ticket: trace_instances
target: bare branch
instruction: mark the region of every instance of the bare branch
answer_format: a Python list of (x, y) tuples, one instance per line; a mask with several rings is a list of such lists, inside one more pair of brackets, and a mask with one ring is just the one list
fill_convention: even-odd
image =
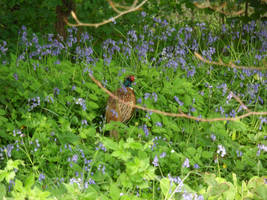
[(118, 7), (117, 5), (115, 6), (115, 3), (113, 1), (109, 0), (108, 0), (109, 4), (115, 12), (120, 13), (122, 12), (115, 7)]
[(209, 8), (213, 10), (222, 14), (227, 15), (235, 16), (240, 15), (244, 13), (244, 10), (240, 10), (235, 12), (228, 13), (230, 12), (226, 12), (222, 10), (227, 4), (228, 3), (224, 2), (221, 5), (217, 6), (211, 6), (209, 1), (207, 1), (203, 4), (200, 4), (196, 2), (194, 2), (194, 5), (199, 8), (203, 9), (205, 8)]
[(231, 91), (230, 90), (230, 95), (238, 102), (239, 102), (242, 107), (243, 108), (249, 112), (251, 112), (251, 110), (247, 108), (247, 106), (243, 103), (241, 99)]
[[(67, 19), (65, 17), (65, 21), (67, 25), (72, 26), (76, 26), (74, 27), (81, 26), (86, 26), (98, 28), (98, 27), (108, 23), (114, 22), (116, 19), (122, 16), (131, 12), (133, 12), (137, 10), (143, 6), (148, 0), (144, 0), (144, 1), (140, 3), (140, 4), (135, 7), (131, 7), (130, 9), (120, 12), (121, 11), (117, 10), (119, 13), (118, 15), (111, 18), (107, 20), (105, 20), (99, 23), (84, 23), (80, 22), (76, 15), (74, 11), (71, 11), (71, 14), (76, 23), (76, 24), (69, 23)], [(133, 4), (131, 5), (133, 6), (135, 5), (137, 1), (135, 0)]]
[(218, 65), (228, 67), (239, 69), (255, 70), (267, 70), (267, 66), (262, 67), (248, 66), (238, 66), (231, 62), (227, 64), (228, 63), (224, 63), (220, 60), (219, 62), (211, 61), (208, 60), (204, 58), (199, 54), (196, 52), (194, 52), (194, 55), (200, 60), (206, 63), (214, 65)]
[(116, 8), (121, 8), (125, 10), (128, 10), (135, 7), (137, 5), (138, 1), (139, 0), (135, 0), (131, 6), (127, 6), (116, 3), (110, 0), (107, 0), (112, 8), (113, 8), (114, 11), (118, 13), (123, 12), (121, 11), (120, 11)]
[(131, 103), (125, 102), (118, 97), (111, 93), (110, 91), (103, 87), (101, 83), (92, 76), (92, 74), (89, 74), (89, 76), (95, 84), (96, 84), (106, 93), (113, 98), (117, 100), (122, 103), (135, 108), (142, 110), (156, 113), (167, 116), (174, 117), (178, 117), (190, 119), (203, 122), (225, 121), (234, 121), (247, 117), (251, 115), (258, 115), (262, 116), (263, 115), (267, 115), (267, 112), (249, 112), (243, 115), (237, 117), (231, 118), (212, 118), (208, 119), (196, 117), (188, 115), (185, 114), (180, 111), (180, 114), (175, 113), (171, 113), (158, 110), (154, 109), (151, 109), (136, 105), (132, 105)]

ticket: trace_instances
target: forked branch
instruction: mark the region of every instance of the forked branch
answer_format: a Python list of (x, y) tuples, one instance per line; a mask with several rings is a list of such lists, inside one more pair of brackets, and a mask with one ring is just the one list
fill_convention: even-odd
[(139, 0), (134, 0), (133, 4), (130, 6), (126, 6), (119, 4), (116, 3), (110, 0), (106, 0), (110, 3), (109, 4), (115, 12), (119, 13), (123, 12), (117, 9), (120, 8), (121, 8), (125, 10), (128, 10), (135, 7), (137, 5), (138, 1)]
[[(98, 28), (98, 27), (108, 23), (114, 22), (116, 19), (122, 16), (131, 12), (133, 12), (141, 8), (148, 0), (145, 0), (140, 3), (141, 4), (136, 5), (138, 1), (136, 0), (135, 0), (132, 5), (131, 7), (130, 5), (129, 9), (122, 11), (118, 10), (117, 7), (123, 7), (116, 4), (111, 1), (109, 1), (110, 4), (114, 11), (115, 11), (119, 14), (116, 16), (112, 17), (109, 19), (103, 21), (99, 23), (84, 23), (79, 20), (75, 12), (73, 11), (71, 11), (71, 15), (75, 21), (77, 23), (75, 24), (69, 23), (69, 22), (65, 17), (65, 21), (67, 25), (72, 26), (76, 26), (74, 27), (81, 26), (85, 26)], [(127, 8), (129, 8), (128, 7), (124, 7)]]
[(225, 12), (223, 9), (227, 4), (228, 3), (224, 2), (220, 5), (218, 6), (214, 6), (210, 5), (210, 4), (209, 0), (207, 0), (205, 3), (201, 4), (197, 3), (199, 2), (194, 2), (194, 5), (198, 8), (202, 9), (209, 8), (215, 11), (216, 12), (229, 16), (235, 16), (240, 15), (244, 13), (244, 10), (240, 10), (235, 12)]

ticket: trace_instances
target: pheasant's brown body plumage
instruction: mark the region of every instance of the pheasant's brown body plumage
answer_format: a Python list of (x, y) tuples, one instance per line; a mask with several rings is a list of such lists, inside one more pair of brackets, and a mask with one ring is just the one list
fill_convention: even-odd
[[(116, 90), (113, 94), (118, 97), (123, 101), (126, 102), (130, 103), (132, 105), (127, 105), (115, 99), (110, 96), (107, 103), (106, 112), (105, 114), (107, 123), (111, 121), (116, 121), (123, 122), (123, 123), (129, 120), (132, 116), (134, 111), (134, 107), (130, 106), (136, 104), (136, 100), (134, 92), (132, 88), (130, 87), (124, 87)], [(113, 130), (110, 132), (110, 136), (116, 137), (117, 139), (118, 135), (117, 131)]]

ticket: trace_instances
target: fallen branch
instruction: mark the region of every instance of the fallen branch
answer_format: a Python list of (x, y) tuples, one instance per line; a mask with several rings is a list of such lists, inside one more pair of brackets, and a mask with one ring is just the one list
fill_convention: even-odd
[(200, 60), (208, 64), (214, 65), (218, 65), (228, 67), (239, 69), (255, 70), (267, 70), (267, 66), (262, 67), (258, 67), (250, 66), (251, 67), (245, 66), (238, 66), (231, 62), (227, 64), (228, 63), (223, 63), (220, 59), (219, 62), (211, 61), (204, 58), (199, 54), (196, 52), (194, 52), (194, 55)]
[(178, 114), (176, 113), (171, 113), (158, 110), (154, 109), (151, 109), (136, 105), (132, 105), (131, 103), (125, 102), (118, 97), (113, 94), (108, 90), (102, 86), (102, 85), (99, 81), (94, 78), (92, 74), (89, 74), (89, 76), (93, 82), (97, 85), (106, 93), (113, 98), (117, 100), (122, 103), (135, 108), (142, 110), (159, 114), (172, 117), (177, 117), (190, 119), (202, 122), (206, 122), (223, 121), (234, 121), (247, 117), (251, 115), (258, 115), (262, 116), (263, 115), (267, 115), (267, 112), (249, 112), (240, 116), (232, 118), (212, 118), (208, 119), (191, 116), (183, 113)]

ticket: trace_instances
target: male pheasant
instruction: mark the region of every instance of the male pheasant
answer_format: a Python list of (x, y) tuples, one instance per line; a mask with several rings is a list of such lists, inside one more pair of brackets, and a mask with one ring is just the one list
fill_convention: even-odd
[[(135, 78), (131, 75), (126, 78), (123, 84), (123, 87), (116, 90), (116, 91), (112, 93), (123, 101), (129, 103), (132, 105), (127, 105), (122, 103), (115, 99), (110, 96), (107, 103), (106, 111), (105, 115), (107, 123), (111, 121), (116, 121), (123, 122), (123, 123), (129, 120), (132, 116), (134, 111), (134, 107), (130, 106), (136, 104), (136, 101), (135, 94), (131, 86)], [(117, 138), (119, 136), (118, 135), (117, 131), (113, 130), (110, 131), (110, 136), (113, 137)]]

